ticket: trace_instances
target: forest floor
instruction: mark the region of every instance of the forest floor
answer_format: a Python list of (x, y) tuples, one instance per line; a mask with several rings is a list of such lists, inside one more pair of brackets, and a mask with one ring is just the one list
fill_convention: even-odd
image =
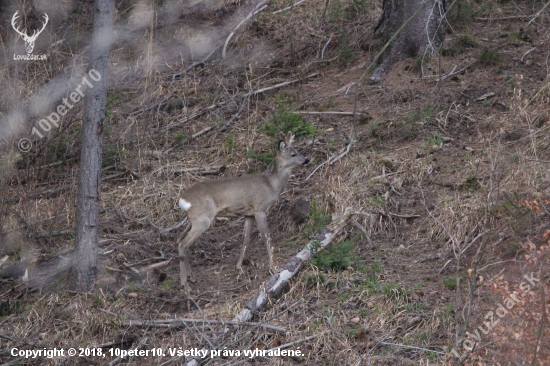
[[(367, 0), (335, 1), (311, 0), (279, 13), (289, 2), (275, 0), (236, 32), (223, 59), (220, 48), (204, 63), (184, 71), (228, 36), (219, 29), (231, 29), (250, 9), (249, 4), (208, 2), (171, 21), (158, 17), (159, 26), (132, 33), (113, 47), (104, 149), (98, 282), (91, 292), (70, 291), (65, 270), (74, 243), (75, 209), (83, 102), (64, 118), (61, 128), (34, 142), (31, 152), (4, 151), (2, 157), (0, 256), (0, 313), (0, 360), (6, 364), (62, 365), (181, 365), (185, 357), (171, 356), (169, 350), (209, 347), (222, 350), (266, 350), (295, 341), (288, 349), (301, 351), (302, 356), (256, 357), (222, 355), (203, 362), (210, 365), (440, 365), (453, 363), (453, 355), (467, 355), (466, 365), (550, 365), (550, 89), (550, 13), (544, 2), (458, 2), (449, 13), (444, 45), (432, 58), (408, 59), (396, 64), (380, 84), (369, 84), (367, 67), (384, 44), (372, 37), (381, 4)], [(273, 131), (291, 127), (304, 132), (294, 145), (311, 163), (295, 169), (286, 189), (268, 216), (277, 265), (282, 265), (308, 242), (312, 235), (330, 222), (331, 213), (351, 208), (366, 213), (354, 217), (358, 225), (348, 225), (337, 243), (299, 273), (286, 292), (253, 319), (284, 330), (245, 326), (229, 339), (216, 339), (222, 324), (176, 322), (181, 318), (231, 321), (270, 276), (264, 245), (254, 227), (242, 274), (235, 268), (242, 239), (243, 219), (218, 219), (190, 250), (191, 266), (198, 277), (189, 300), (180, 286), (176, 241), (184, 226), (167, 233), (154, 227), (173, 227), (186, 217), (177, 205), (177, 195), (194, 183), (208, 179), (268, 172), (277, 138)], [(8, 111), (13, 98), (25, 99), (59, 73), (82, 45), (82, 39), (67, 37), (67, 42), (48, 48), (46, 67), (1, 65), (2, 111)], [(29, 349), (48, 347), (101, 349), (103, 355), (26, 359), (9, 355), (12, 348)], [(91, 2), (73, 7), (58, 32), (91, 32)], [(117, 22), (140, 23), (140, 5), (117, 1)], [(163, 349), (165, 356), (117, 358), (111, 349), (138, 349)], [(2, 38), (11, 38), (11, 28), (0, 28)], [(166, 320), (142, 325), (130, 325), (133, 321)], [(327, 160), (345, 152), (342, 157), (330, 165)]]

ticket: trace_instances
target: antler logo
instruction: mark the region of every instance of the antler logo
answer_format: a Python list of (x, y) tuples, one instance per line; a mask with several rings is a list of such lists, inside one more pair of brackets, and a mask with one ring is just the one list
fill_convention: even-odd
[(24, 32), (20, 31), (18, 26), (16, 26), (16, 21), (18, 17), (18, 10), (13, 16), (11, 24), (14, 29), (17, 33), (21, 35), (25, 43), (26, 52), (29, 54), (33, 51), (37, 37), (40, 35), (45, 28), (47, 24), (49, 19), (46, 13), (44, 15), (44, 20), (43, 24), (42, 29), (38, 30), (34, 30), (33, 34), (31, 36), (27, 36), (26, 28)]

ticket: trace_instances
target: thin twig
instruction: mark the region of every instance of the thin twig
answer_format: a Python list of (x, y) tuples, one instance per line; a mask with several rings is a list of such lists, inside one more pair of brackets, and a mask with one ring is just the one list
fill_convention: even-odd
[(353, 214), (356, 214), (368, 216), (372, 213), (377, 213), (384, 216), (394, 216), (394, 217), (410, 219), (411, 218), (418, 218), (421, 216), (417, 215), (402, 215), (389, 212), (385, 212), (380, 210), (373, 209), (370, 209), (371, 213), (370, 213), (362, 211), (353, 211)]
[(425, 351), (439, 354), (446, 355), (446, 353), (445, 352), (437, 351), (429, 349), (418, 347), (408, 345), (391, 343), (387, 342), (377, 342), (380, 344), (384, 345), (400, 347), (413, 349)]
[(550, 3), (550, 2), (547, 2), (537, 13), (533, 15), (531, 20), (527, 23), (527, 26), (531, 25), (537, 18), (546, 8)]
[(522, 19), (531, 17), (533, 15), (517, 15), (513, 16), (508, 16), (496, 18), (484, 17), (477, 18), (477, 20), (482, 21), (494, 21), (505, 20)]
[[(324, 112), (318, 111), (296, 111), (292, 113), (306, 114), (310, 114), (313, 115), (317, 114), (336, 115), (353, 116), (354, 114), (354, 112), (349, 112), (329, 111)], [(363, 113), (359, 113), (358, 111), (357, 115), (361, 115)]]
[(319, 337), (329, 332), (331, 332), (331, 330), (328, 330), (319, 334), (310, 336), (302, 339), (287, 343), (277, 347), (269, 349), (267, 352), (273, 351), (279, 349), (287, 348), (296, 344), (305, 342)]
[(196, 133), (191, 136), (192, 139), (194, 139), (214, 129), (216, 127), (214, 126), (209, 126), (211, 127), (207, 127)]
[(180, 223), (175, 226), (167, 228), (163, 228), (156, 225), (152, 222), (151, 218), (148, 219), (151, 226), (155, 227), (155, 228), (164, 233), (169, 232), (173, 230), (177, 229), (187, 222), (187, 217), (185, 217)]
[(448, 74), (443, 76), (444, 77), (434, 79), (435, 83), (436, 82), (442, 81), (448, 78), (465, 70), (477, 62), (477, 60), (475, 60), (467, 65), (461, 69), (457, 71), (453, 71), (456, 69), (456, 65), (452, 72)]
[[(146, 337), (140, 339), (136, 347), (134, 348), (137, 350), (141, 349), (146, 345), (148, 338)], [(110, 362), (107, 366), (112, 366), (116, 365), (122, 361), (123, 360), (122, 357), (117, 357), (116, 359)]]
[(55, 346), (49, 345), (41, 345), (27, 342), (27, 341), (20, 339), (22, 340), (15, 339), (11, 337), (5, 335), (1, 333), (0, 334), (0, 338), (8, 340), (13, 342), (27, 345), (31, 346), (35, 348), (55, 348)]
[(253, 10), (234, 28), (228, 36), (224, 44), (222, 51), (222, 58), (223, 60), (226, 56), (226, 50), (229, 43), (231, 39), (234, 35), (237, 30), (248, 20), (253, 16), (265, 9), (268, 6), (264, 4), (268, 3), (267, 2), (267, 0), (263, 0), (255, 6)]
[(195, 62), (186, 68), (184, 71), (169, 75), (165, 77), (172, 77), (172, 82), (174, 82), (175, 78), (185, 74), (186, 73), (190, 70), (197, 66), (205, 64), (208, 59), (221, 47), (221, 44), (212, 49), (211, 51), (206, 57), (199, 61)]
[(326, 0), (325, 5), (322, 16), (323, 21), (324, 20), (326, 15), (326, 11), (327, 11), (330, 0)]
[[(176, 122), (168, 125), (163, 128), (163, 132), (171, 130), (185, 123), (210, 111), (222, 106), (229, 104), (230, 101), (223, 101), (218, 103), (211, 105), (196, 112), (188, 116), (183, 119)], [(246, 98), (252, 96), (275, 89), (277, 89), (297, 82), (303, 80), (313, 77), (317, 76), (319, 73), (314, 73), (309, 75), (302, 79), (296, 79), (289, 81), (281, 83), (244, 94), (241, 98)]]
[(286, 333), (286, 330), (283, 328), (271, 325), (261, 323), (253, 322), (240, 322), (232, 320), (228, 321), (212, 319), (202, 319), (180, 318), (175, 319), (163, 319), (142, 321), (140, 320), (132, 320), (122, 323), (122, 325), (127, 326), (140, 326), (163, 327), (172, 328), (182, 326), (186, 323), (195, 323), (218, 324), (226, 325), (249, 326), (256, 326), (262, 328), (273, 330), (282, 333)]
[(168, 125), (163, 128), (163, 132), (165, 132), (177, 127), (187, 122), (208, 112), (209, 111), (222, 106), (228, 103), (227, 101), (223, 101), (209, 106), (209, 107), (204, 108), (188, 116), (183, 119), (176, 122)]
[(248, 98), (244, 97), (241, 102), (239, 107), (236, 113), (218, 129), (213, 137), (214, 140), (217, 137), (220, 132), (224, 132), (228, 130), (231, 125), (235, 122), (247, 104)]
[(253, 91), (244, 95), (243, 97), (247, 97), (251, 96), (268, 91), (275, 89), (280, 88), (284, 86), (292, 84), (297, 82), (301, 80), (297, 79), (293, 79), (295, 80), (288, 81), (281, 83), (268, 87)]
[(141, 273), (146, 272), (166, 266), (171, 262), (173, 258), (171, 258), (167, 260), (162, 262), (155, 263), (145, 267), (138, 269), (139, 270), (137, 271)]
[(451, 259), (449, 259), (444, 265), (441, 269), (438, 274), (441, 274), (445, 268), (451, 261)]
[(321, 59), (323, 59), (325, 50), (328, 46), (330, 43), (332, 39), (333, 36), (332, 33), (322, 50), (321, 57)]
[(524, 62), (525, 57), (535, 50), (536, 50), (536, 47), (534, 47), (530, 49), (525, 52), (520, 59), (521, 62)]
[(286, 7), (282, 9), (272, 12), (272, 14), (277, 14), (285, 11), (295, 7), (305, 2), (305, 0), (301, 0), (291, 5)]
[(351, 218), (350, 220), (350, 224), (351, 223), (359, 229), (363, 234), (366, 239), (369, 243), (370, 246), (374, 247), (374, 245), (365, 228), (358, 222), (354, 219)]
[(332, 156), (323, 163), (316, 167), (309, 175), (304, 181), (308, 181), (315, 173), (318, 170), (323, 166), (327, 164), (327, 163), (331, 165), (333, 164), (349, 153), (351, 145), (355, 142), (352, 136), (350, 136), (350, 142), (347, 146), (345, 150), (337, 156)]

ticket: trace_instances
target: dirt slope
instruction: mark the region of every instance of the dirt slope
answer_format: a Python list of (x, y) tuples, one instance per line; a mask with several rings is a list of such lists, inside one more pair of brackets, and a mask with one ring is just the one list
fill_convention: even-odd
[[(443, 365), (475, 344), (465, 364), (494, 365), (547, 365), (550, 357), (548, 256), (550, 187), (548, 56), (550, 51), (548, 7), (541, 2), (458, 2), (450, 10), (445, 41), (439, 55), (430, 60), (410, 59), (396, 64), (381, 84), (369, 85), (366, 69), (382, 45), (371, 35), (381, 4), (365, 0), (327, 2), (312, 0), (276, 14), (291, 3), (277, 0), (236, 31), (222, 60), (220, 46), (206, 62), (187, 67), (205, 58), (252, 9), (252, 4), (208, 1), (184, 6), (177, 2), (161, 2), (154, 7), (122, 0), (117, 6), (121, 37), (112, 50), (112, 80), (107, 113), (110, 122), (105, 143), (100, 242), (101, 280), (90, 294), (67, 291), (63, 270), (71, 254), (56, 255), (74, 244), (74, 211), (82, 105), (77, 107), (43, 139), (34, 138), (31, 152), (22, 153), (16, 149), (3, 151), (0, 270), (10, 267), (10, 278), (0, 281), (0, 361), (30, 364), (106, 364), (116, 358), (108, 349), (164, 348), (167, 356), (123, 360), (127, 364), (183, 364), (183, 358), (168, 356), (169, 347), (188, 349), (205, 345), (208, 338), (216, 349), (269, 349), (295, 340), (305, 356), (256, 358), (224, 357), (210, 361), (210, 365), (293, 365)], [(285, 333), (250, 326), (224, 342), (214, 337), (220, 325), (195, 323), (177, 327), (129, 326), (128, 320), (194, 318), (231, 320), (269, 276), (264, 245), (254, 230), (243, 274), (235, 269), (242, 237), (243, 219), (218, 219), (191, 249), (191, 265), (198, 273), (193, 300), (186, 299), (179, 285), (176, 240), (183, 227), (166, 234), (154, 228), (174, 226), (185, 217), (175, 203), (178, 194), (197, 181), (267, 171), (276, 139), (269, 133), (284, 126), (315, 129), (298, 141), (295, 147), (312, 161), (307, 167), (297, 169), (269, 217), (277, 265), (298, 252), (312, 234), (329, 222), (330, 212), (352, 207), (366, 212), (347, 228), (341, 244), (300, 273), (286, 293), (254, 320), (285, 328)], [(90, 29), (90, 2), (68, 6), (49, 36), (51, 43), (37, 46), (49, 56), (45, 64), (2, 64), (0, 76), (6, 87), (1, 96), (3, 116), (29, 99), (57, 75), (76, 70)], [(20, 360), (6, 353), (13, 347), (30, 349), (44, 347), (101, 347), (107, 358), (93, 357)], [(336, 163), (314, 168), (350, 148)], [(3, 38), (12, 40), (11, 28), (0, 29)], [(169, 263), (144, 271), (147, 266), (170, 259)], [(456, 338), (464, 339), (465, 346), (457, 347)]]

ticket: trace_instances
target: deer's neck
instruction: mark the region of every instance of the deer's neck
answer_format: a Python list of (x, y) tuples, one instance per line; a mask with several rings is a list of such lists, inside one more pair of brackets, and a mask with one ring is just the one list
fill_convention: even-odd
[(272, 186), (278, 195), (280, 195), (286, 186), (291, 173), (291, 169), (287, 169), (287, 170), (280, 168), (278, 161), (275, 161), (275, 167), (269, 175), (269, 179)]

